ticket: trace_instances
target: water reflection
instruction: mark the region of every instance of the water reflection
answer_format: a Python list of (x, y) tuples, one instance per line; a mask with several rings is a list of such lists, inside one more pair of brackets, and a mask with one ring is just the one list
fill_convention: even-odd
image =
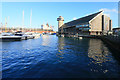
[(108, 77), (110, 77), (114, 75), (110, 73), (112, 72), (116, 75), (113, 76), (118, 76), (114, 70), (112, 69), (116, 67), (117, 68), (119, 68), (111, 64), (115, 63), (116, 62), (112, 59), (114, 59), (112, 55), (112, 54), (101, 40), (94, 39), (90, 39), (89, 42), (88, 57), (90, 58), (90, 62), (89, 62), (88, 66), (90, 66), (90, 70), (91, 72), (95, 72), (97, 76), (99, 73), (99, 75), (104, 74), (103, 77), (105, 77), (109, 75), (107, 74), (111, 75), (110, 74), (112, 75)]
[(65, 38), (62, 37), (58, 39), (58, 53), (56, 53), (56, 55), (58, 58), (58, 62), (60, 62), (61, 63), (63, 58), (64, 58), (63, 54), (64, 55), (63, 49), (64, 51), (65, 41), (64, 42)]
[(88, 56), (89, 57), (93, 59), (94, 60), (93, 63), (96, 64), (102, 63), (107, 61), (111, 61), (111, 57), (109, 57), (110, 52), (107, 51), (109, 51), (107, 47), (106, 48), (101, 40), (90, 39), (89, 42)]
[[(89, 73), (90, 70), (90, 72), (92, 77), (96, 77), (97, 75), (98, 78), (98, 75), (102, 77), (111, 77), (107, 75), (109, 75), (113, 76), (112, 72), (113, 74), (114, 72), (114, 77), (117, 76), (119, 76), (116, 72), (119, 72), (118, 65), (112, 65), (118, 63), (114, 60), (114, 56), (113, 58), (112, 54), (102, 41), (98, 39), (84, 39), (80, 40), (78, 39), (64, 38), (62, 37), (58, 39), (58, 50), (60, 52), (56, 54), (58, 57), (60, 61), (60, 62), (64, 62), (67, 63), (65, 62), (71, 63), (71, 66), (75, 65), (80, 68), (80, 67), (84, 65), (84, 68), (81, 68), (84, 70), (85, 68), (85, 71)], [(80, 70), (77, 68), (76, 68), (78, 73), (81, 74)], [(66, 58), (67, 56), (67, 60)], [(96, 76), (94, 76), (95, 74)], [(115, 68), (117, 69), (114, 69)], [(118, 71), (117, 70), (118, 68)]]
[(49, 46), (50, 44), (50, 40), (51, 42), (50, 38), (52, 38), (48, 35), (42, 35), (42, 45), (45, 46)]
[(0, 42), (0, 80), (2, 77), (2, 42)]
[(58, 39), (58, 48), (59, 50), (63, 50), (65, 45), (65, 40), (64, 42), (65, 38), (62, 37)]

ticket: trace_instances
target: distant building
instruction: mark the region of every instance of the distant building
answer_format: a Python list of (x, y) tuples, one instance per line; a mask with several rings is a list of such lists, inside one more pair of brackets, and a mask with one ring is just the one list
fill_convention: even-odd
[(112, 20), (110, 19), (111, 18), (103, 14), (103, 11), (99, 11), (99, 12), (86, 16), (72, 21), (68, 22), (64, 24), (63, 21), (64, 23), (64, 18), (61, 16), (60, 15), (58, 19), (57, 17), (58, 25), (58, 33), (61, 34), (69, 34), (71, 35), (80, 34), (99, 35), (104, 33), (108, 31), (111, 31), (112, 29)]
[(49, 26), (48, 22), (46, 25), (44, 24), (41, 25), (41, 29), (51, 31), (53, 31), (53, 27), (51, 26)]

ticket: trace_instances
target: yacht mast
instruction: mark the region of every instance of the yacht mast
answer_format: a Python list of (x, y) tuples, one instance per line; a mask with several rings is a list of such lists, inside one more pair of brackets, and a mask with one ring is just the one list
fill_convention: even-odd
[(5, 32), (8, 32), (6, 31), (7, 29), (6, 30), (7, 25), (7, 17), (5, 17)]
[(32, 10), (31, 8), (30, 19), (30, 26), (31, 28), (32, 20)]
[(22, 25), (23, 23), (22, 27), (22, 31), (23, 31), (24, 25), (24, 9), (23, 12), (23, 18)]

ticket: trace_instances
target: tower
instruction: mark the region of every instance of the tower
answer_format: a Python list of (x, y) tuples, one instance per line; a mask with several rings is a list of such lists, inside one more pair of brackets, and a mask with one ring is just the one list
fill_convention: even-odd
[(64, 18), (61, 16), (60, 15), (58, 19), (57, 17), (58, 25), (58, 32), (59, 30), (64, 23), (63, 24)]

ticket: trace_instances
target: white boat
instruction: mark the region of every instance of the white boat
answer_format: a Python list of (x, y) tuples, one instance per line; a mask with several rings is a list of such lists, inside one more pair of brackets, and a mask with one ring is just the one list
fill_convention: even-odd
[(83, 37), (79, 37), (79, 39), (83, 39)]
[(27, 32), (26, 33), (20, 32), (16, 32), (15, 35), (18, 36), (22, 36), (22, 39), (27, 40), (28, 39), (39, 38), (40, 36), (40, 34), (39, 33)]
[(0, 35), (1, 36), (13, 36), (13, 34), (8, 32), (2, 32)]
[(22, 38), (22, 40), (27, 40), (27, 36), (26, 35), (25, 36), (23, 32), (19, 31), (20, 32), (15, 32), (14, 35), (17, 36), (21, 36)]
[(33, 34), (33, 32), (27, 32), (23, 35), (28, 37), (26, 38), (28, 39), (34, 39), (35, 37)]
[(40, 37), (40, 33), (34, 33), (32, 34), (36, 37), (34, 38), (39, 38)]
[(1, 33), (0, 36), (0, 41), (18, 41), (22, 40), (22, 36), (16, 36), (11, 33)]

